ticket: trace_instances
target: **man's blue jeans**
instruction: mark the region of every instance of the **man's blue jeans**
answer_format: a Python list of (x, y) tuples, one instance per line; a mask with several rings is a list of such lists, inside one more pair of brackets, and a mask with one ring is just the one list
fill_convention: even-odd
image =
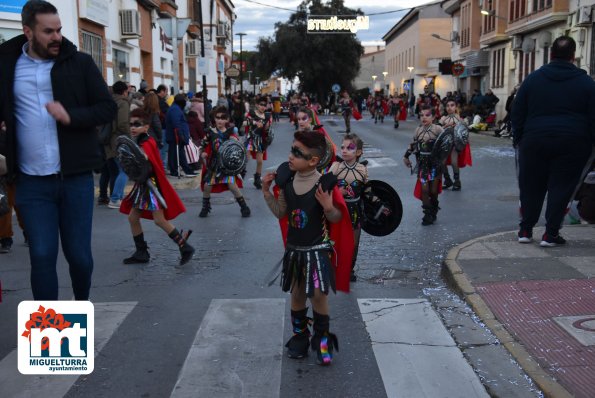
[(115, 180), (114, 187), (110, 199), (113, 203), (124, 198), (124, 190), (128, 181), (128, 177), (121, 167), (120, 161), (116, 158), (114, 158), (114, 162), (115, 162), (118, 168), (118, 174)]
[(16, 204), (19, 209), (29, 241), (29, 248), (31, 267), (31, 282), (34, 300), (58, 300), (58, 280), (56, 268), (58, 249), (58, 238), (60, 238), (65, 258), (68, 262), (75, 300), (88, 300), (93, 266), (91, 246), (91, 237), (94, 200), (94, 184), (92, 172), (70, 176), (62, 176), (56, 175), (39, 177), (19, 174), (16, 184)]

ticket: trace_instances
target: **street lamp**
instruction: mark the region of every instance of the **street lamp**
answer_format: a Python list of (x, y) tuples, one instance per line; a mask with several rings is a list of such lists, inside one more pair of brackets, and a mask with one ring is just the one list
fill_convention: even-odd
[(251, 79), (253, 71), (249, 70), (250, 71), (247, 71), (249, 75), (249, 76), (248, 80), (249, 84), (250, 85), (252, 81), (252, 77)]
[(452, 43), (453, 41), (453, 40), (442, 38), (440, 35), (433, 33), (432, 32), (431, 36), (439, 40), (446, 41)]
[[(256, 78), (256, 84), (259, 85), (259, 95), (260, 93), (260, 78), (258, 75)], [(255, 94), (256, 96), (256, 91)], [(255, 89), (254, 90), (255, 92)]]
[(388, 95), (388, 85), (386, 85), (386, 77), (388, 74), (388, 72), (387, 71), (383, 71), (382, 74), (383, 74), (383, 78), (384, 84), (386, 88), (387, 92), (386, 94)]
[(480, 12), (482, 15), (487, 16), (493, 16), (493, 17), (505, 20), (507, 20), (507, 18), (500, 16), (495, 14), (495, 10), (489, 10), (481, 9)]
[(243, 82), (243, 61), (242, 42), (243, 36), (247, 35), (245, 34), (247, 33), (236, 33), (240, 38), (240, 97), (242, 104), (244, 103)]

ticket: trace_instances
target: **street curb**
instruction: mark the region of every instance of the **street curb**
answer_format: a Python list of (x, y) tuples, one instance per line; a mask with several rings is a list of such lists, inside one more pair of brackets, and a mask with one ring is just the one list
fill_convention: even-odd
[(507, 231), (483, 236), (467, 241), (451, 249), (443, 262), (442, 272), (447, 281), (465, 300), (484, 324), (498, 339), (510, 353), (521, 367), (542, 391), (545, 397), (552, 398), (573, 398), (571, 394), (550, 375), (542, 369), (520, 342), (516, 340), (498, 320), (478, 293), (473, 285), (456, 260), (461, 250), (473, 244), (491, 237), (512, 233), (517, 231)]

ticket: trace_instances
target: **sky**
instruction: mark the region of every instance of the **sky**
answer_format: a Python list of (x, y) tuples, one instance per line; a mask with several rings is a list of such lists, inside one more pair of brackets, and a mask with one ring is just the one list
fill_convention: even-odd
[[(256, 46), (260, 37), (274, 37), (274, 23), (279, 22), (286, 22), (293, 11), (279, 9), (274, 7), (296, 10), (301, 1), (289, 0), (232, 0), (237, 18), (234, 24), (234, 33), (242, 32), (248, 34), (242, 38), (242, 49), (250, 51), (256, 50)], [(382, 38), (409, 10), (408, 8), (431, 2), (429, 0), (344, 0), (345, 6), (354, 9), (360, 8), (365, 15), (403, 9), (408, 10), (380, 15), (370, 15), (370, 30), (358, 31), (357, 36), (363, 45), (384, 45)], [(239, 36), (234, 36), (234, 51), (239, 51)], [(264, 5), (257, 4), (254, 1)]]

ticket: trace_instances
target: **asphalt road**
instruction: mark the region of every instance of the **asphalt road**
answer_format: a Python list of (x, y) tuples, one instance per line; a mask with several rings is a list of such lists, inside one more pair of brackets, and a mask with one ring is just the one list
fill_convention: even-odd
[[(436, 314), (464, 362), (468, 361), (489, 393), (496, 396), (536, 396), (537, 392), (495, 340), (473, 317), (472, 312), (450, 291), (440, 276), (442, 260), (448, 249), (457, 244), (482, 235), (516, 229), (518, 196), (514, 174), (514, 156), (509, 140), (472, 134), (473, 167), (461, 170), (462, 191), (445, 191), (440, 197), (441, 210), (436, 225), (421, 226), (421, 203), (412, 196), (415, 179), (400, 161), (416, 125), (415, 121), (402, 122), (398, 130), (389, 122), (375, 125), (369, 117), (352, 125), (352, 130), (365, 140), (364, 156), (370, 161), (369, 176), (387, 182), (398, 191), (405, 209), (401, 226), (390, 236), (380, 238), (362, 234), (358, 262), (358, 279), (349, 295), (341, 294), (331, 296), (332, 329), (339, 335), (341, 349), (330, 369), (316, 366), (313, 359), (302, 361), (289, 360), (280, 350), (290, 336), (288, 298), (277, 285), (268, 288), (264, 279), (283, 253), (278, 225), (262, 199), (262, 194), (251, 185), (254, 162), (250, 163), (244, 192), (253, 217), (241, 218), (239, 208), (230, 193), (215, 195), (212, 200), (213, 210), (207, 219), (198, 219), (202, 196), (199, 191), (181, 191), (180, 195), (189, 211), (174, 221), (178, 229), (194, 229), (191, 241), (198, 249), (194, 260), (183, 267), (176, 267), (178, 250), (165, 234), (149, 221), (143, 223), (152, 258), (148, 265), (125, 266), (120, 262), (133, 251), (133, 243), (125, 216), (105, 207), (96, 208), (94, 219), (94, 246), (95, 266), (91, 300), (96, 303), (130, 303), (128, 313), (114, 327), (96, 359), (95, 372), (68, 385), (64, 397), (166, 397), (187, 381), (181, 375), (194, 369), (215, 369), (215, 377), (229, 367), (217, 357), (217, 348), (232, 364), (235, 355), (217, 344), (233, 334), (239, 355), (254, 356), (254, 363), (243, 362), (244, 373), (234, 369), (234, 377), (246, 376), (255, 380), (273, 380), (277, 371), (279, 380), (272, 387), (280, 397), (392, 397), (384, 371), (392, 364), (380, 360), (370, 341), (373, 327), (363, 314), (363, 300), (422, 300), (430, 304), (422, 311)], [(12, 252), (0, 256), (0, 276), (5, 290), (4, 301), (0, 306), (0, 360), (6, 361), (16, 347), (16, 307), (20, 301), (30, 299), (27, 250), (18, 234)], [(185, 362), (197, 335), (205, 336), (209, 329), (204, 318), (215, 319), (223, 313), (216, 305), (229, 305), (242, 310), (206, 339), (215, 352), (208, 368), (184, 367)], [(294, 130), (285, 118), (280, 120), (265, 169), (273, 170), (287, 158)], [(272, 396), (267, 393), (248, 393), (214, 382), (209, 391), (209, 396)], [(341, 117), (329, 116), (321, 119), (338, 146), (344, 127)], [(59, 261), (60, 295), (63, 300), (72, 298), (67, 268), (62, 256)], [(259, 340), (242, 339), (242, 324), (266, 317), (255, 326)], [(279, 323), (264, 323), (278, 308), (260, 312), (263, 302), (281, 305)], [(435, 378), (434, 370), (422, 366), (414, 376), (421, 380)], [(278, 354), (267, 358), (264, 354), (271, 347), (278, 347)], [(445, 368), (467, 365), (444, 363)], [(41, 383), (41, 391), (51, 388)]]

